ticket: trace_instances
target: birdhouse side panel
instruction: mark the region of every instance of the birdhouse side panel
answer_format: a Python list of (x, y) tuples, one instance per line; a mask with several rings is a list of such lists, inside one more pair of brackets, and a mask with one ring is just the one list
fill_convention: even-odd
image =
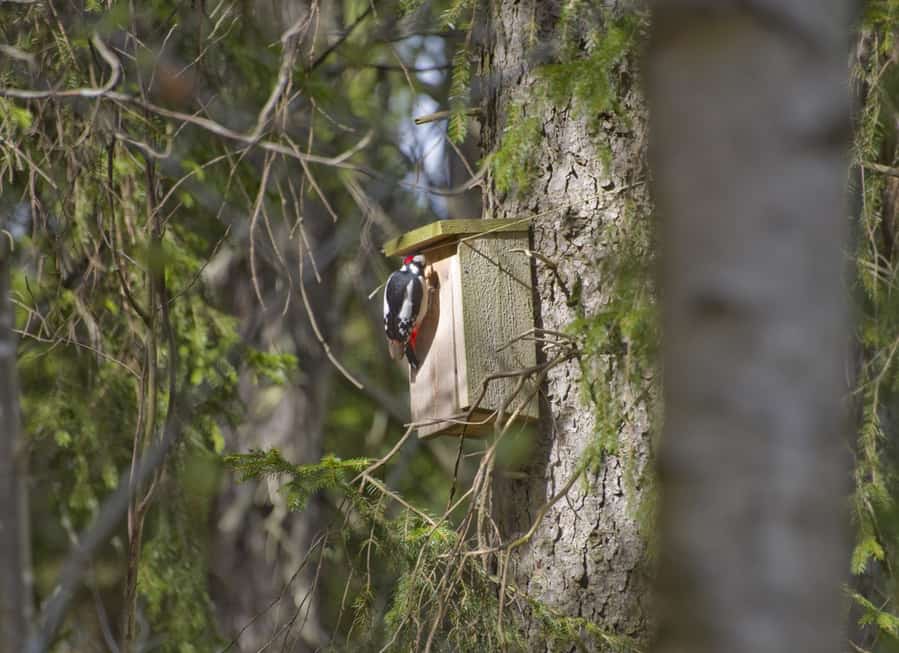
[[(477, 401), (486, 379), (494, 374), (531, 368), (536, 364), (536, 348), (533, 340), (521, 337), (534, 328), (534, 318), (530, 260), (521, 250), (528, 248), (527, 233), (520, 232), (488, 234), (460, 241), (458, 248), (462, 293), (462, 317), (464, 332), (467, 390), (466, 407)], [(520, 376), (490, 380), (480, 407), (495, 410), (505, 404), (505, 414), (510, 414), (521, 406), (523, 416), (535, 418), (537, 414), (537, 400), (524, 401), (534, 392), (531, 380), (515, 394)]]
[(451, 245), (424, 252), (429, 265), (426, 272), (431, 289), (428, 311), (420, 327), (415, 349), (421, 365), (416, 372), (410, 372), (410, 393), (412, 422), (425, 423), (417, 429), (421, 438), (444, 430), (449, 424), (439, 419), (458, 415), (461, 409), (459, 372), (457, 361), (456, 324), (461, 318), (456, 311), (461, 302), (455, 297), (458, 293), (458, 263), (455, 256), (456, 248)]
[(453, 315), (453, 348), (454, 374), (459, 407), (466, 407), (470, 405), (470, 400), (468, 394), (468, 376), (466, 354), (466, 346), (463, 316), (463, 306), (462, 277), (460, 261), (458, 255), (454, 254), (450, 261), (450, 281), (452, 285)]

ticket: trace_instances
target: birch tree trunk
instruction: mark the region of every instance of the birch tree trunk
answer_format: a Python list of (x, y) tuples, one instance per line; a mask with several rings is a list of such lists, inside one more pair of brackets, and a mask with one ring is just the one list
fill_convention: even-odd
[(665, 429), (660, 456), (662, 490), (662, 554), (660, 568), (660, 639), (657, 652), (834, 652), (846, 649), (846, 601), (841, 590), (847, 574), (847, 501), (849, 482), (846, 406), (849, 396), (847, 294), (844, 276), (848, 248), (845, 192), (849, 138), (848, 38), (850, 8), (848, 0), (788, 0), (745, 2), (656, 2), (647, 84), (652, 118), (654, 195), (661, 224), (665, 392)]
[(29, 546), (27, 508), (25, 489), (25, 462), (20, 430), (18, 385), (16, 378), (16, 339), (12, 330), (14, 326), (14, 313), (10, 298), (11, 252), (8, 230), (0, 233), (0, 653), (23, 651), (28, 630), (27, 622), (31, 600), (26, 579)]
[[(620, 255), (618, 236), (626, 221), (645, 222), (650, 212), (644, 177), (645, 116), (629, 55), (609, 73), (617, 80), (619, 110), (629, 118), (621, 121), (609, 112), (598, 115), (571, 98), (566, 101), (539, 101), (544, 92), (540, 66), (554, 62), (565, 29), (560, 24), (563, 1), (491, 0), (485, 22), (483, 59), (484, 117), (482, 144), (486, 152), (496, 151), (523, 120), (537, 120), (537, 135), (530, 147), (518, 154), (529, 161), (530, 183), (502, 193), (494, 183), (486, 194), (486, 218), (532, 218), (534, 250), (557, 267), (558, 276), (544, 261), (536, 261), (537, 326), (564, 332), (579, 316), (589, 321), (607, 306), (613, 282), (597, 262), (603, 257)], [(645, 396), (652, 379), (633, 384), (624, 377), (627, 353), (600, 357), (590, 375), (622, 408), (613, 425), (596, 423), (598, 407), (586, 399), (585, 379), (576, 360), (551, 369), (541, 399), (541, 416), (535, 448), (523, 480), (500, 476), (495, 485), (494, 513), (507, 538), (526, 533), (548, 499), (560, 492), (601, 437), (617, 442), (616, 452), (605, 455), (549, 509), (530, 541), (512, 552), (509, 580), (557, 614), (589, 620), (610, 633), (627, 636), (637, 643), (646, 641), (649, 623), (647, 545), (639, 516), (650, 492), (645, 475), (650, 458), (650, 422)], [(523, 615), (530, 651), (576, 650), (576, 643), (555, 641), (542, 634), (535, 613)], [(597, 28), (600, 40), (619, 13), (609, 8), (603, 24), (573, 26), (581, 34)], [(586, 39), (568, 34), (578, 57), (588, 58)], [(585, 60), (581, 76), (595, 74)]]

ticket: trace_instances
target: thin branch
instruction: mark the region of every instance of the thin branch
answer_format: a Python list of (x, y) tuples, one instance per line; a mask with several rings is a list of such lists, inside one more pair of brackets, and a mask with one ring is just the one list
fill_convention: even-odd
[(492, 547), (468, 551), (464, 555), (468, 557), (473, 556), (480, 556), (491, 553), (511, 550), (519, 547), (529, 541), (537, 530), (548, 512), (558, 501), (566, 496), (574, 484), (584, 473), (586, 466), (580, 465), (570, 477), (562, 489), (542, 505), (538, 511), (537, 515), (528, 531), (524, 534), (514, 540)]
[(13, 141), (0, 137), (0, 144), (3, 144), (11, 148), (17, 155), (22, 157), (29, 164), (30, 168), (38, 174), (55, 190), (59, 190), (59, 188), (46, 172), (41, 169), (28, 155), (28, 154), (19, 148)]
[(8, 44), (0, 44), (0, 52), (10, 58), (24, 62), (31, 66), (35, 65), (36, 61), (35, 56)]
[(416, 508), (384, 485), (378, 480), (364, 472), (361, 475), (364, 481), (374, 486), (383, 494), (389, 497), (425, 521), (434, 528), (438, 527), (438, 522), (422, 511)]
[[(91, 42), (111, 69), (110, 79), (101, 87), (85, 87), (60, 91), (54, 90), (41, 91), (6, 88), (0, 89), (0, 95), (20, 99), (42, 99), (62, 97), (76, 97), (91, 98), (107, 96), (119, 83), (122, 77), (122, 67), (118, 58), (105, 44), (96, 32), (91, 36)], [(22, 0), (12, 0), (18, 2)]]
[[(448, 119), (457, 112), (452, 110), (443, 110), (420, 116), (414, 118), (414, 124), (419, 125)], [(465, 115), (470, 116), (478, 116), (483, 112), (478, 108), (470, 108), (464, 111)]]
[[(64, 618), (78, 585), (89, 569), (89, 563), (97, 549), (104, 544), (120, 522), (127, 509), (132, 497), (130, 470), (121, 477), (115, 492), (106, 499), (85, 534), (79, 537), (79, 544), (69, 554), (56, 581), (54, 590), (45, 604), (37, 621), (38, 626), (30, 637), (26, 647), (26, 653), (46, 653)], [(180, 414), (169, 423), (169, 429), (163, 434), (163, 438), (149, 448), (147, 452), (140, 460), (134, 479), (133, 488), (137, 490), (162, 464), (180, 432)]]
[(126, 363), (90, 345), (81, 342), (72, 338), (47, 338), (18, 329), (13, 329), (14, 333), (38, 342), (56, 345), (62, 344), (71, 345), (87, 350), (106, 360), (123, 368), (136, 378), (140, 378), (140, 374), (133, 368)]
[(310, 65), (307, 69), (307, 73), (313, 71), (326, 60), (328, 56), (344, 43), (355, 30), (372, 12), (375, 7), (371, 3), (361, 15), (349, 26), (344, 30), (343, 34), (322, 52)]
[(282, 601), (287, 591), (293, 584), (296, 579), (305, 568), (311, 558), (312, 553), (318, 548), (324, 544), (328, 533), (326, 531), (319, 534), (313, 542), (289, 580), (281, 587), (279, 595), (275, 598), (264, 608), (243, 625), (236, 635), (224, 648), (220, 649), (218, 653), (226, 653), (237, 645), (244, 632), (248, 629), (259, 619), (267, 613), (276, 605)]
[(369, 467), (354, 478), (350, 484), (354, 485), (365, 476), (370, 477), (373, 472), (382, 466), (392, 458), (402, 447), (414, 431), (414, 427), (410, 426), (405, 433), (397, 442), (391, 450), (381, 458), (373, 463)]
[(265, 128), (275, 107), (280, 100), (291, 79), (291, 73), (295, 59), (297, 37), (309, 26), (313, 12), (309, 12), (297, 21), (286, 31), (281, 35), (282, 51), (282, 56), (276, 81), (266, 102), (258, 114), (256, 126), (253, 130), (252, 135), (258, 138)]
[(167, 159), (171, 156), (173, 145), (172, 139), (167, 142), (165, 150), (161, 151), (155, 149), (146, 142), (134, 139), (121, 131), (115, 131), (115, 138), (140, 150), (146, 156), (150, 158), (162, 160)]
[(303, 277), (303, 271), (302, 258), (299, 266), (300, 272), (299, 288), (304, 307), (315, 335), (332, 364), (339, 370), (344, 377), (358, 389), (363, 389), (363, 385), (339, 362), (332, 352), (327, 342), (324, 338), (319, 328), (306, 292)]
[(391, 64), (365, 63), (351, 63), (346, 65), (349, 68), (369, 68), (389, 72), (407, 72), (416, 74), (420, 73), (444, 71), (451, 68), (451, 64), (442, 64), (427, 66), (414, 66)]
[(266, 306), (262, 294), (256, 267), (255, 229), (258, 222), (258, 218), (263, 208), (272, 162), (270, 157), (266, 157), (258, 190), (251, 215), (249, 230), (249, 250), (250, 272), (251, 279), (254, 290), (261, 307), (265, 310)]
[(861, 166), (869, 170), (890, 176), (899, 177), (899, 167), (889, 166), (873, 162), (862, 162)]

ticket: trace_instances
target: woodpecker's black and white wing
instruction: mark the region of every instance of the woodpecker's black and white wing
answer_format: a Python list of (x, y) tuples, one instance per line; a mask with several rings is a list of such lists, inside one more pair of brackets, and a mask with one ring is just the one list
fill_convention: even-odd
[(385, 287), (384, 300), (384, 311), (385, 329), (391, 356), (396, 359), (402, 357), (412, 331), (422, 321), (427, 305), (427, 298), (422, 277), (408, 270), (401, 269), (390, 276)]
[(428, 305), (428, 291), (424, 273), (426, 261), (424, 255), (417, 254), (405, 257), (402, 267), (389, 277), (385, 286), (383, 308), (385, 332), (387, 337), (390, 354), (395, 360), (405, 355), (412, 370), (418, 369), (419, 365), (415, 350), (415, 342), (418, 328), (427, 313)]

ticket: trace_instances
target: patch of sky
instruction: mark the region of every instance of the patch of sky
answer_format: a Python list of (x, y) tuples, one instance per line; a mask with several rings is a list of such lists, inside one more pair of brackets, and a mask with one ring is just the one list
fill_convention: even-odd
[[(446, 217), (447, 210), (444, 198), (428, 193), (427, 188), (447, 186), (449, 178), (446, 141), (446, 119), (419, 125), (414, 124), (414, 118), (436, 112), (442, 109), (430, 94), (406, 87), (391, 99), (391, 110), (402, 116), (397, 126), (397, 140), (400, 149), (410, 162), (412, 169), (406, 174), (404, 181), (417, 187), (413, 191), (418, 207), (428, 207), (438, 217)], [(417, 81), (428, 87), (441, 86), (449, 73), (447, 52), (443, 38), (431, 36), (412, 36), (397, 43), (397, 53), (402, 60), (410, 63)]]

